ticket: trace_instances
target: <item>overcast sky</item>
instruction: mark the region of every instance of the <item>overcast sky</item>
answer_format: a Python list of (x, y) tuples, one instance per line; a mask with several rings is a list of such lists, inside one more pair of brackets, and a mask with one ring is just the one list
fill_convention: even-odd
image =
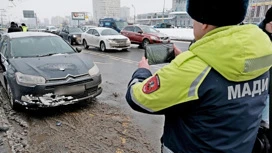
[[(8, 0), (0, 0), (0, 9), (6, 9), (7, 11), (6, 15), (9, 15), (11, 20), (17, 20), (21, 18), (23, 18), (23, 10), (34, 10), (37, 14), (37, 16), (41, 19), (45, 18), (49, 18), (49, 19), (53, 16), (61, 16), (70, 15), (72, 11), (73, 12), (81, 11), (88, 12), (92, 15), (93, 11), (92, 8), (92, 0), (13, 0), (16, 6), (15, 6)], [(163, 9), (164, 0), (121, 0), (121, 6), (126, 6), (131, 8), (131, 16), (133, 16), (134, 10), (132, 7), (132, 3), (135, 6), (136, 10), (136, 14), (147, 13), (157, 11), (162, 11)], [(172, 5), (172, 0), (165, 0), (165, 8), (167, 9), (171, 9)]]

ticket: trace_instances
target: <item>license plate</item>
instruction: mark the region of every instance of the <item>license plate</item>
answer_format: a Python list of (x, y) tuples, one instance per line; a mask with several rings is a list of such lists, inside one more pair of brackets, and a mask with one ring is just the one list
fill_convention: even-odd
[(62, 96), (63, 95), (73, 95), (77, 94), (82, 93), (85, 91), (85, 86), (81, 85), (83, 86), (67, 86), (59, 87), (55, 89), (55, 94), (58, 95)]
[(119, 46), (125, 46), (125, 44), (123, 43), (121, 44), (117, 45)]

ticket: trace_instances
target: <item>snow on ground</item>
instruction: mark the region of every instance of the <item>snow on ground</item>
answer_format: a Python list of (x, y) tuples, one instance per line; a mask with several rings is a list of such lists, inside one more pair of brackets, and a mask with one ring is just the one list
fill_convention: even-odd
[(190, 41), (194, 39), (193, 30), (194, 29), (178, 28), (157, 28), (157, 30), (158, 30), (162, 33), (167, 34), (165, 35), (171, 36), (169, 37), (173, 40), (181, 40)]

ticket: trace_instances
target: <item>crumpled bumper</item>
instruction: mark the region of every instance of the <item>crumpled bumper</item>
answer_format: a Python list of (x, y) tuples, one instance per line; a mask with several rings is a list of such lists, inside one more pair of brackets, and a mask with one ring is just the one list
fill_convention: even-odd
[(49, 93), (42, 96), (37, 97), (30, 95), (25, 95), (21, 97), (21, 100), (15, 100), (15, 102), (20, 104), (25, 107), (29, 108), (46, 107), (55, 107), (59, 106), (66, 105), (74, 104), (78, 102), (93, 98), (101, 94), (102, 93), (102, 89), (100, 86), (95, 93), (92, 93), (87, 95), (83, 97), (78, 98), (71, 96), (59, 96), (52, 93)]

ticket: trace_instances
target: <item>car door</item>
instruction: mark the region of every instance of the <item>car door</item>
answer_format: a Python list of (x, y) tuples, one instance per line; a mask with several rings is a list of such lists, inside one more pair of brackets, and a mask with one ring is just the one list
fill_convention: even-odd
[(91, 39), (93, 46), (99, 47), (100, 46), (99, 42), (100, 44), (100, 37), (101, 37), (99, 33), (96, 29), (93, 29), (93, 34), (92, 32), (93, 36), (93, 37), (92, 41)]
[(0, 65), (0, 80), (2, 85), (5, 85), (4, 76), (6, 71), (6, 67), (8, 66), (7, 60), (8, 48), (9, 43), (8, 45), (8, 38), (6, 37), (4, 37), (0, 43), (1, 43), (0, 52), (0, 56), (1, 60)]
[(84, 33), (85, 39), (88, 45), (93, 45), (91, 42), (92, 38), (93, 40), (93, 36), (92, 32), (93, 34), (93, 29), (89, 29), (85, 34)]
[(140, 43), (142, 42), (144, 35), (143, 36), (143, 31), (137, 26), (135, 26), (134, 31), (134, 38), (135, 42)]
[(129, 38), (131, 42), (134, 42), (133, 35), (134, 35), (133, 31), (134, 33), (134, 26), (128, 26), (124, 28), (121, 32), (121, 34)]
[(64, 29), (63, 27), (62, 34), (64, 40), (68, 40), (68, 29), (69, 31), (68, 27), (65, 27)]

